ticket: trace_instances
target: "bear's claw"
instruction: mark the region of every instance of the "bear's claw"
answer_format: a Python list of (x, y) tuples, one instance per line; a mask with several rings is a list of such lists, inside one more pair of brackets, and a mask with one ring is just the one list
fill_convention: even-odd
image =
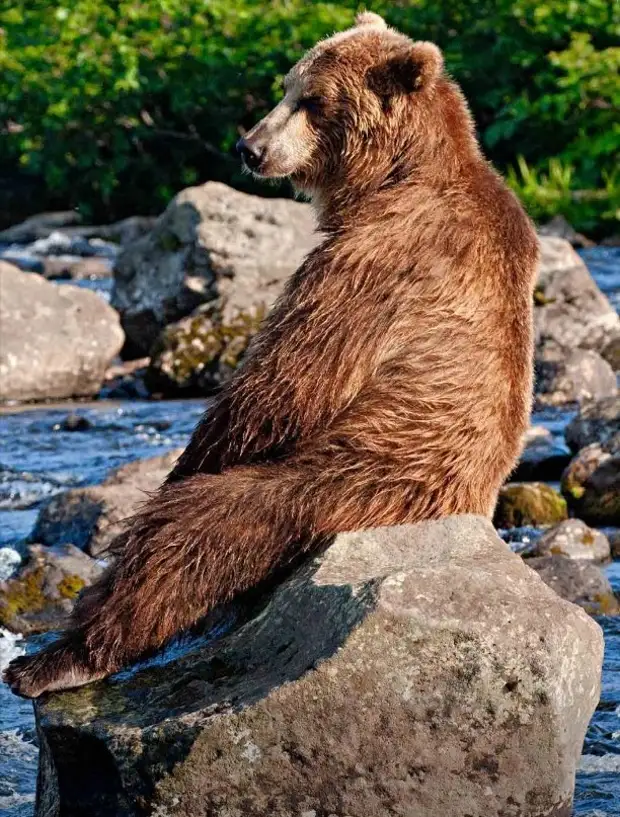
[(27, 698), (34, 698), (41, 694), (45, 689), (45, 682), (41, 679), (37, 681), (37, 672), (33, 665), (35, 656), (20, 656), (12, 661), (5, 670), (3, 674), (3, 679), (9, 686), (14, 694)]
[(35, 698), (46, 692), (77, 687), (102, 678), (108, 673), (94, 671), (82, 660), (79, 654), (69, 642), (62, 640), (51, 645), (41, 652), (31, 655), (21, 656), (13, 660), (4, 671), (3, 678), (14, 694), (26, 698)]

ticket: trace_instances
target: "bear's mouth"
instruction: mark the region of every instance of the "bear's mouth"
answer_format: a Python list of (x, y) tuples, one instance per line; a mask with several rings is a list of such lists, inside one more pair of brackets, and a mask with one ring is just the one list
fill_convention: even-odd
[(251, 173), (255, 178), (263, 180), (276, 180), (288, 177), (294, 171), (288, 171), (278, 166), (276, 162), (269, 161), (269, 158), (263, 158), (258, 163), (250, 164), (242, 157), (242, 163), (245, 169)]

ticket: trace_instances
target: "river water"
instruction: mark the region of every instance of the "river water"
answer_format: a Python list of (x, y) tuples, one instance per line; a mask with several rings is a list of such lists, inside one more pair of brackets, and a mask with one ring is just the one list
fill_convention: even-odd
[[(24, 408), (0, 414), (0, 547), (20, 547), (31, 531), (41, 503), (56, 493), (71, 487), (95, 484), (102, 481), (111, 470), (127, 462), (160, 454), (185, 444), (203, 409), (202, 401), (131, 401), (115, 402), (99, 401), (86, 405)], [(601, 701), (589, 727), (577, 780), (575, 807), (575, 817), (618, 817), (620, 813), (620, 617), (604, 617), (599, 620), (605, 634), (606, 648)], [(33, 817), (37, 762), (32, 705), (11, 695), (6, 686), (0, 683), (0, 817)], [(595, 248), (582, 253), (599, 285), (620, 310), (620, 249)], [(533, 423), (545, 425), (562, 441), (562, 430), (575, 412), (547, 410), (533, 417)], [(0, 630), (0, 668), (24, 649), (24, 644), (14, 635)], [(62, 430), (61, 425), (70, 410), (87, 418), (91, 425), (86, 431), (72, 432)], [(620, 593), (620, 561), (605, 568), (615, 590)], [(105, 298), (109, 286), (97, 287)]]

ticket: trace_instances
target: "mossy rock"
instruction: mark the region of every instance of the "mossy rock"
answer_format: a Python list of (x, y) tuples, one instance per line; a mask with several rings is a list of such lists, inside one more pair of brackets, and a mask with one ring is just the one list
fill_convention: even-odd
[(85, 579), (75, 574), (68, 574), (57, 584), (57, 591), (61, 598), (71, 600), (75, 600), (81, 591), (86, 585)]
[(238, 312), (231, 318), (225, 321), (220, 310), (210, 307), (198, 310), (189, 317), (168, 326), (164, 329), (154, 346), (150, 365), (145, 380), (147, 388), (153, 393), (175, 396), (193, 396), (213, 393), (228, 379), (240, 364), (251, 340), (258, 330), (265, 313), (264, 307), (251, 312)]
[(511, 483), (503, 487), (500, 492), (495, 512), (494, 522), (497, 528), (510, 528), (526, 526), (539, 526), (556, 524), (566, 519), (568, 515), (566, 500), (554, 489), (543, 483)]
[(102, 569), (94, 560), (71, 544), (47, 548), (41, 545), (34, 545), (29, 548), (29, 556), (21, 572), (16, 576), (0, 584), (0, 625), (14, 632), (34, 633), (61, 628), (65, 624), (74, 602), (82, 589), (98, 577)]
[(16, 629), (16, 622), (25, 614), (39, 614), (44, 608), (47, 602), (43, 589), (44, 574), (41, 567), (27, 569), (21, 576), (6, 581), (0, 591), (0, 625), (10, 630)]
[(548, 297), (545, 293), (544, 288), (540, 284), (535, 287), (533, 295), (533, 299), (535, 306), (544, 306), (555, 302), (556, 299), (552, 297)]
[(595, 443), (582, 449), (568, 466), (562, 477), (561, 489), (573, 513), (591, 525), (608, 526), (620, 526), (620, 432), (613, 437), (601, 444)]

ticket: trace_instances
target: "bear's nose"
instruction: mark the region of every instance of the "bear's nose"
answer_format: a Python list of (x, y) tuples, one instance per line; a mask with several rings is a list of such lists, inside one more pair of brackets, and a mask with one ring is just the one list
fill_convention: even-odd
[(241, 138), (237, 143), (236, 148), (243, 161), (249, 169), (254, 170), (260, 166), (261, 160), (263, 155), (263, 151), (261, 147), (256, 145), (250, 144), (245, 138)]

